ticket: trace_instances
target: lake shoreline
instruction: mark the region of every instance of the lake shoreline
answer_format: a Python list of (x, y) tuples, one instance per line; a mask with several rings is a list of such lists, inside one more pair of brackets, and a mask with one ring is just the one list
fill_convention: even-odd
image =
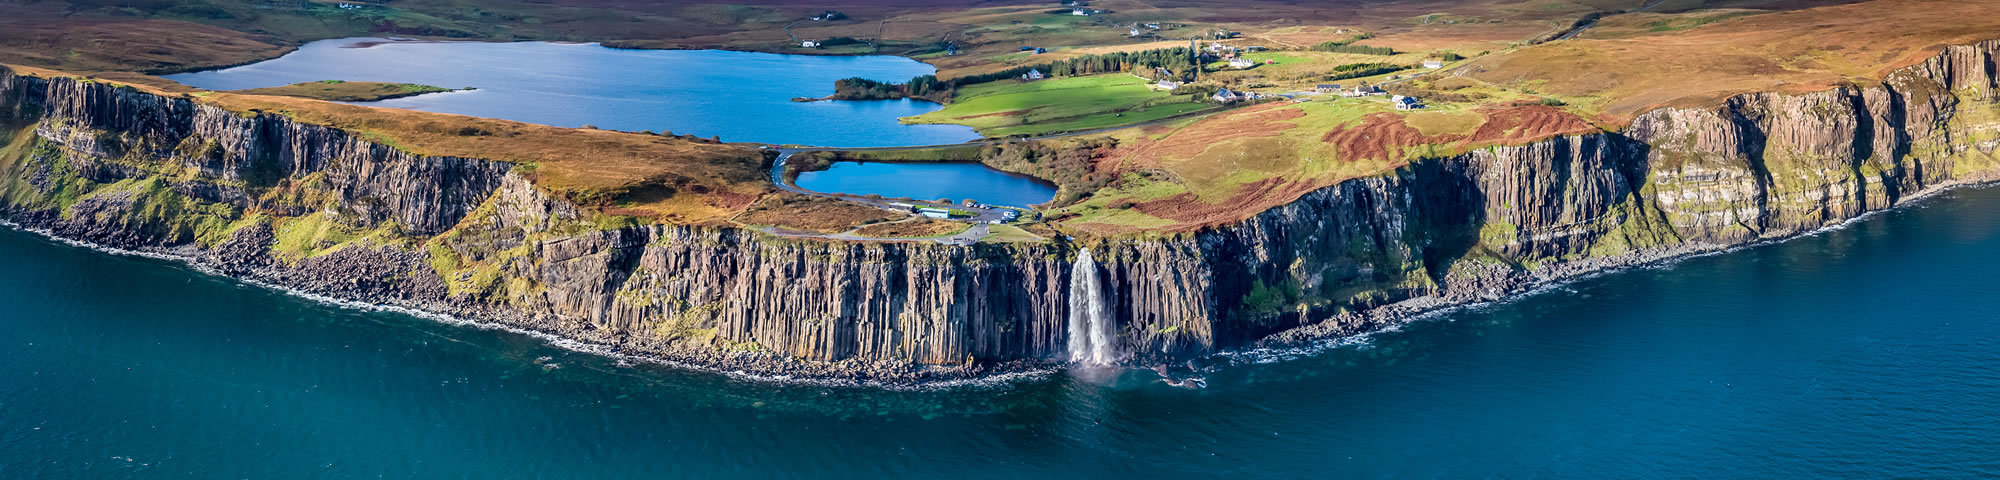
[(982, 139), (972, 127), (957, 125), (905, 125), (899, 119), (944, 108), (930, 101), (841, 102), (793, 102), (792, 98), (829, 93), (838, 80), (855, 77), (899, 81), (936, 72), (936, 67), (901, 56), (814, 56), (718, 50), (619, 50), (592, 43), (405, 40), (376, 37), (351, 37), (310, 42), (281, 57), (244, 66), (164, 76), (169, 80), (202, 90), (225, 91), (275, 87), (327, 80), (449, 86), (475, 86), (486, 95), (412, 96), (379, 100), (370, 106), (492, 118), (568, 128), (591, 126), (604, 130), (688, 133), (742, 143), (889, 146), (926, 145)]
[[(990, 204), (1006, 205), (1030, 209), (1053, 201), (1061, 186), (1057, 183), (1028, 174), (999, 169), (978, 160), (924, 160), (906, 159), (874, 160), (837, 157), (832, 161), (808, 163), (786, 162), (787, 170), (781, 173), (792, 186), (809, 191), (827, 194), (862, 196), (877, 195), (886, 199), (907, 199), (922, 202), (931, 202), (939, 198), (963, 200), (971, 199)], [(963, 188), (953, 192), (938, 191), (938, 197), (924, 198), (908, 195), (893, 195), (868, 191), (843, 191), (851, 188), (834, 189), (809, 187), (799, 183), (808, 174), (827, 175), (844, 163), (856, 168), (863, 168), (871, 163), (893, 166), (915, 166), (921, 169), (935, 169), (976, 168), (978, 173), (969, 175), (988, 175), (1025, 182), (1046, 190), (1047, 199), (1018, 206), (1014, 200), (984, 201), (979, 194), (991, 195), (996, 191), (1010, 190), (1004, 184), (1014, 182), (991, 182), (985, 186)], [(966, 175), (952, 175), (946, 171), (918, 173), (920, 183), (932, 184)], [(898, 177), (906, 174), (895, 172), (887, 172), (868, 175)], [(873, 190), (882, 187), (862, 185), (862, 190)], [(1037, 197), (1042, 192), (1033, 192)], [(1009, 198), (1015, 195), (1001, 195)]]

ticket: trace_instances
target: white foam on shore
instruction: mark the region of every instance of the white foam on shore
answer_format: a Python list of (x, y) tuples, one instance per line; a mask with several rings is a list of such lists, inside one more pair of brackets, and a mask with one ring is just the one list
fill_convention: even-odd
[(926, 391), (950, 389), (1000, 387), (1027, 380), (1047, 377), (1059, 371), (1052, 368), (1012, 371), (974, 378), (954, 379), (907, 383), (762, 374), (694, 364), (647, 356), (622, 353), (607, 345), (577, 340), (546, 332), (493, 322), (473, 320), (404, 306), (353, 301), (304, 291), (256, 279), (229, 275), (203, 263), (196, 258), (184, 255), (117, 248), (66, 238), (45, 229), (29, 227), (0, 219), (0, 227), (31, 233), (70, 246), (121, 256), (138, 257), (179, 263), (200, 273), (220, 277), (333, 307), (364, 311), (395, 313), (453, 326), (505, 332), (528, 336), (560, 349), (601, 356), (621, 361), (613, 364), (625, 367), (643, 363), (691, 371), (720, 374), (738, 380), (789, 385), (805, 385), (829, 387), (859, 387), (901, 391)]
[[(807, 385), (831, 387), (860, 387), (899, 391), (928, 391), (967, 388), (993, 388), (1050, 376), (1063, 370), (1059, 368), (1043, 368), (1005, 372), (973, 378), (927, 381), (913, 384), (754, 373), (617, 352), (610, 346), (571, 339), (554, 334), (497, 323), (472, 320), (402, 306), (351, 301), (308, 292), (258, 280), (224, 274), (190, 256), (109, 247), (62, 237), (48, 230), (23, 226), (0, 218), (0, 226), (32, 233), (68, 245), (112, 254), (178, 262), (206, 274), (223, 277), (331, 306), (359, 310), (398, 313), (456, 326), (502, 331), (529, 336), (561, 349), (632, 362), (658, 365), (678, 369), (719, 374), (738, 380), (788, 385)], [(1295, 346), (1220, 351), (1207, 357), (1226, 360), (1233, 364), (1265, 364), (1307, 358), (1344, 348), (1366, 349), (1374, 346), (1374, 335), (1399, 332), (1408, 324), (1443, 318), (1460, 311), (1493, 307), (1529, 298), (1582, 281), (1634, 269), (1664, 269), (1682, 261), (1775, 244), (1840, 230), (1877, 215), (1912, 208), (1925, 208), (1921, 203), (1961, 188), (1987, 186), (1997, 182), (1969, 182), (1944, 186), (1909, 197), (1891, 208), (1870, 211), (1831, 225), (1787, 236), (1756, 240), (1743, 244), (1678, 254), (1640, 263), (1610, 267), (1533, 284), (1524, 291), (1491, 300), (1437, 306), (1391, 321), (1380, 327), (1358, 334), (1330, 336)]]
[(1309, 341), (1302, 345), (1279, 347), (1264, 347), (1222, 351), (1208, 356), (1237, 365), (1248, 364), (1266, 364), (1312, 357), (1336, 350), (1373, 348), (1375, 335), (1399, 332), (1407, 325), (1430, 320), (1444, 319), (1454, 313), (1495, 307), (1530, 298), (1558, 289), (1565, 289), (1574, 284), (1604, 276), (1636, 269), (1668, 269), (1683, 261), (1768, 246), (1842, 230), (1879, 215), (1909, 209), (1927, 208), (1925, 202), (1962, 188), (1981, 188), (2000, 182), (1980, 181), (1948, 185), (1915, 194), (1889, 208), (1868, 211), (1833, 224), (1786, 236), (1760, 239), (1742, 244), (1676, 254), (1640, 263), (1604, 268), (1567, 277), (1542, 281), (1530, 285), (1526, 290), (1495, 299), (1437, 306), (1400, 318), (1391, 319), (1381, 327), (1357, 334), (1333, 335)]

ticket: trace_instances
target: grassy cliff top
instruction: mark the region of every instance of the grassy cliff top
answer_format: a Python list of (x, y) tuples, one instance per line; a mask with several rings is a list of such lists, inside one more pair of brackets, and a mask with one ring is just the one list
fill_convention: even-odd
[(1029, 82), (1006, 80), (977, 84), (959, 89), (953, 101), (941, 110), (905, 119), (905, 123), (947, 123), (973, 126), (979, 133), (991, 137), (1015, 135), (1036, 135), (1054, 132), (1085, 130), (1147, 121), (1211, 109), (1212, 105), (1190, 95), (1175, 95), (1150, 87), (1147, 80), (1123, 73), (1077, 77), (1065, 77)]
[[(1764, 10), (1734, 8), (1612, 15), (1579, 38), (1510, 48), (1436, 71), (1427, 71), (1415, 80), (1392, 81), (1386, 75), (1320, 83), (1390, 82), (1388, 92), (1422, 97), (1430, 108), (1414, 111), (1393, 110), (1382, 97), (1352, 98), (1321, 96), (1309, 102), (1260, 105), (1199, 119), (1112, 133), (1117, 145), (1096, 155), (1082, 199), (1049, 212), (1064, 231), (1085, 235), (1121, 235), (1187, 231), (1238, 221), (1340, 181), (1383, 174), (1418, 158), (1453, 155), (1491, 146), (1520, 144), (1553, 137), (1622, 129), (1637, 115), (1662, 106), (1709, 107), (1732, 95), (1754, 92), (1805, 93), (1853, 83), (1878, 82), (1894, 70), (1925, 60), (1946, 46), (1993, 39), (2000, 17), (1978, 14), (1995, 6), (1994, 2), (1949, 0), (1911, 1), (1878, 0), (1832, 6), (1776, 5)], [(1297, 89), (1296, 70), (1324, 67), (1307, 56), (1339, 55), (1282, 51), (1250, 55), (1254, 59), (1273, 59), (1284, 69), (1267, 66), (1212, 75), (1213, 81), (1270, 82)]]
[[(640, 2), (480, 0), (450, 5), (388, 3), (343, 10), (318, 1), (278, 9), (247, 0), (115, 9), (77, 0), (26, 3), (0, 22), (0, 61), (62, 67), (71, 72), (155, 70), (231, 64), (272, 57), (303, 40), (369, 34), (504, 40), (588, 40), (650, 49), (716, 47), (796, 53), (900, 53), (934, 64), (945, 78), (1102, 53), (1184, 46), (1189, 37), (1238, 32), (1226, 45), (1268, 47), (1249, 56), (1258, 67), (1211, 72), (1205, 83), (1270, 92), (1294, 92), (1318, 83), (1394, 82), (1390, 92), (1423, 97), (1432, 108), (1415, 112), (1394, 110), (1380, 97), (1263, 105), (1092, 137), (1057, 139), (1033, 147), (1012, 145), (969, 154), (1002, 168), (1047, 178), (1064, 187), (1052, 216), (1072, 231), (1106, 235), (1187, 230), (1236, 221), (1342, 180), (1380, 174), (1420, 157), (1622, 127), (1638, 114), (1660, 106), (1707, 106), (1731, 95), (1760, 91), (1796, 93), (1873, 80), (1951, 46), (1991, 38), (2000, 27), (1994, 0), (1472, 0), (1400, 0), (1353, 8), (1274, 0), (1234, 2), (1103, 0), (1090, 3), (1100, 14), (1075, 17), (1049, 3), (996, 4), (971, 0), (841, 0), (806, 5), (792, 0), (747, 0), (734, 5)], [(246, 92), (200, 92), (142, 75), (98, 73), (97, 78), (136, 84), (242, 112), (268, 112), (341, 128), (411, 152), (497, 159), (531, 166), (538, 185), (589, 206), (686, 223), (726, 223), (769, 192), (755, 149), (680, 138), (538, 126), (495, 120), (344, 105)], [(1026, 83), (1000, 82), (963, 88), (955, 104), (914, 121), (966, 123), (992, 135), (1070, 130), (1199, 108), (1199, 103), (1173, 103), (1124, 74)], [(1471, 57), (1440, 70), (1417, 69), (1335, 80), (1337, 67), (1378, 63), (1413, 64), (1447, 54)], [(1632, 10), (1643, 3), (1648, 11), (1608, 15), (1577, 38), (1530, 44), (1566, 29), (1587, 13)], [(1395, 55), (1319, 52), (1310, 46), (1362, 38), (1359, 45), (1394, 48)], [(824, 50), (799, 48), (792, 37), (874, 39)], [(803, 19), (830, 8), (850, 17), (836, 22)], [(1019, 50), (1024, 45), (1049, 48), (1044, 55)], [(958, 56), (943, 53), (945, 40), (960, 48)], [(1421, 72), (1415, 81), (1391, 78)]]
[[(754, 146), (716, 143), (694, 138), (548, 126), (467, 116), (342, 104), (304, 98), (231, 92), (201, 91), (160, 78), (133, 74), (95, 76), (90, 80), (126, 85), (159, 95), (183, 98), (243, 114), (276, 114), (305, 123), (342, 129), (368, 140), (415, 154), (486, 159), (518, 164), (537, 186), (587, 207), (599, 208), (608, 214), (646, 217), (675, 224), (722, 224), (772, 190), (763, 170), (764, 154)], [(48, 78), (74, 75), (46, 69), (1, 65), (21, 74)]]
[(1184, 232), (1234, 222), (1293, 201), (1306, 193), (1350, 179), (1383, 174), (1419, 158), (1455, 155), (1490, 146), (1522, 144), (1559, 136), (1595, 133), (1602, 128), (1558, 107), (1528, 103), (1506, 105), (1440, 103), (1421, 111), (1395, 110), (1383, 96), (1268, 103), (1196, 120), (1116, 133), (1116, 145), (1091, 162), (1100, 180), (1084, 199), (1049, 212), (1066, 231), (1101, 236), (1154, 232)]
[(230, 92), (248, 95), (271, 95), (344, 102), (367, 102), (460, 90), (456, 89), (417, 84), (358, 81), (322, 80), (323, 81), (305, 82), (282, 86), (240, 90)]

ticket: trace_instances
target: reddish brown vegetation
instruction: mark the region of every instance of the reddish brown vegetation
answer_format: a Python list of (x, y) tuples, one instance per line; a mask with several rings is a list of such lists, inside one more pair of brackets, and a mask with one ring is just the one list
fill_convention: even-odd
[(1469, 148), (1494, 145), (1517, 145), (1559, 136), (1590, 133), (1599, 129), (1581, 118), (1550, 106), (1521, 106), (1479, 109), (1485, 121), (1471, 134), (1450, 134), (1426, 135), (1405, 123), (1400, 115), (1379, 113), (1367, 116), (1356, 126), (1329, 132), (1323, 137), (1324, 141), (1333, 145), (1348, 161), (1368, 159), (1392, 159), (1404, 149), (1426, 145), (1456, 145)]
[(1388, 159), (1395, 151), (1420, 145), (1454, 142), (1463, 136), (1447, 134), (1427, 137), (1415, 128), (1405, 124), (1400, 116), (1388, 113), (1377, 113), (1365, 117), (1357, 126), (1327, 132), (1322, 141), (1333, 144), (1346, 161), (1366, 159)]
[(869, 225), (856, 230), (857, 235), (882, 238), (914, 238), (940, 236), (956, 233), (965, 229), (967, 224), (926, 219)]
[(8, 14), (27, 7), (0, 6), (0, 26), (0, 61), (38, 67), (62, 67), (83, 73), (117, 70), (144, 71), (177, 71), (191, 68), (241, 64), (278, 56), (292, 49), (280, 40), (187, 22), (170, 20), (85, 19), (73, 18), (31, 18), (28, 14), (15, 17)]
[(908, 216), (865, 205), (834, 199), (796, 194), (785, 193), (767, 196), (735, 218), (736, 222), (748, 225), (769, 225), (792, 230), (817, 233), (833, 233), (844, 232), (860, 225), (896, 220)]
[(1122, 156), (1134, 165), (1157, 166), (1156, 161), (1164, 159), (1182, 159), (1194, 157), (1215, 143), (1229, 139), (1278, 136), (1282, 131), (1297, 126), (1286, 122), (1305, 116), (1305, 112), (1295, 108), (1287, 109), (1283, 103), (1273, 103), (1248, 108), (1236, 113), (1214, 116), (1200, 121), (1180, 131), (1154, 142), (1141, 142)]
[(1471, 136), (1470, 142), (1483, 145), (1491, 144), (1510, 145), (1527, 143), (1560, 136), (1584, 134), (1599, 130), (1596, 126), (1581, 118), (1551, 106), (1528, 106), (1507, 108), (1483, 109), (1479, 112), (1487, 119)]
[(1181, 222), (1163, 229), (1169, 231), (1191, 231), (1232, 222), (1239, 220), (1248, 212), (1258, 212), (1292, 201), (1318, 187), (1310, 183), (1289, 181), (1278, 178), (1267, 178), (1243, 186), (1241, 191), (1229, 199), (1218, 203), (1204, 202), (1192, 193), (1184, 193), (1156, 200), (1133, 204), (1132, 209), (1152, 216)]

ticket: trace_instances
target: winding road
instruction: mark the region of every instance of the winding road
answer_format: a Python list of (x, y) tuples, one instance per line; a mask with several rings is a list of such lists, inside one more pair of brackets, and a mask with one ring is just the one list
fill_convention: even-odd
[(1633, 13), (1644, 12), (1665, 3), (1665, 0), (1647, 0), (1639, 7), (1633, 10), (1625, 11), (1603, 13), (1597, 17), (1586, 22), (1573, 26), (1571, 30), (1549, 41), (1565, 40), (1575, 38), (1586, 30), (1597, 25), (1605, 17), (1627, 13)]
[(974, 146), (980, 147), (1012, 142), (1025, 142), (1081, 136), (1149, 126), (1221, 113), (1230, 109), (1225, 108), (1183, 114), (1132, 124), (1028, 137), (991, 138), (956, 144), (878, 147), (766, 146), (779, 152), (768, 173), (770, 182), (781, 190), (797, 194), (848, 201), (893, 211), (906, 212), (910, 209), (902, 204), (953, 208), (975, 213), (973, 217), (961, 219), (975, 224), (962, 233), (940, 237), (868, 237), (856, 235), (852, 231), (834, 234), (827, 234), (791, 231), (769, 227), (745, 226), (764, 233), (778, 236), (858, 241), (935, 241), (948, 244), (969, 244), (978, 242), (990, 233), (988, 222), (1005, 219), (1004, 215), (1013, 209), (976, 207), (945, 204), (934, 202), (879, 199), (858, 195), (814, 191), (801, 188), (786, 179), (784, 174), (786, 163), (796, 154), (814, 152), (898, 151), (919, 150)]
[[(899, 203), (952, 208), (973, 212), (975, 216), (967, 220), (975, 224), (962, 233), (942, 237), (900, 238), (866, 237), (853, 234), (853, 230), (835, 234), (825, 234), (789, 231), (767, 227), (749, 227), (772, 235), (858, 241), (906, 241), (931, 240), (949, 244), (969, 244), (977, 242), (989, 234), (988, 221), (1002, 219), (1007, 209), (974, 207), (922, 201), (894, 202), (857, 195), (811, 191), (798, 187), (785, 179), (784, 170), (788, 160), (796, 154), (811, 152), (903, 151), (975, 146), (987, 146), (1011, 142), (1024, 142), (1082, 136), (1143, 127), (1217, 114), (1231, 109), (1231, 107), (1193, 112), (1132, 124), (1027, 137), (988, 138), (964, 143), (906, 146), (872, 147), (788, 146), (768, 146), (764, 148), (776, 148), (779, 154), (772, 164), (769, 174), (771, 183), (786, 192), (848, 201), (893, 211), (909, 211)], [(1605, 16), (1627, 13), (1644, 12), (1663, 4), (1666, 0), (1645, 0), (1640, 7), (1631, 10), (1605, 13), (1597, 18), (1576, 26), (1551, 41), (1574, 38), (1595, 25)], [(1388, 85), (1411, 81), (1424, 76), (1437, 76), (1459, 67), (1415, 73), (1377, 85)], [(1307, 92), (1281, 95), (1290, 100)], [(785, 31), (789, 36), (791, 24), (786, 24)]]
[[(1009, 209), (964, 206), (922, 201), (893, 201), (849, 194), (820, 192), (800, 188), (785, 179), (784, 173), (785, 165), (792, 156), (800, 153), (816, 151), (847, 151), (853, 149), (780, 149), (769, 173), (771, 182), (783, 191), (810, 196), (835, 199), (867, 205), (891, 211), (909, 213), (909, 207), (897, 204), (918, 205), (957, 209), (976, 213), (974, 217), (963, 220), (974, 224), (966, 230), (952, 235), (929, 237), (871, 237), (854, 234), (859, 228), (845, 232), (830, 234), (791, 231), (772, 227), (748, 227), (767, 234), (789, 237), (858, 241), (934, 241), (945, 244), (964, 245), (976, 243), (991, 232), (987, 222), (1004, 219)], [(901, 149), (938, 148), (933, 147), (887, 147)]]

